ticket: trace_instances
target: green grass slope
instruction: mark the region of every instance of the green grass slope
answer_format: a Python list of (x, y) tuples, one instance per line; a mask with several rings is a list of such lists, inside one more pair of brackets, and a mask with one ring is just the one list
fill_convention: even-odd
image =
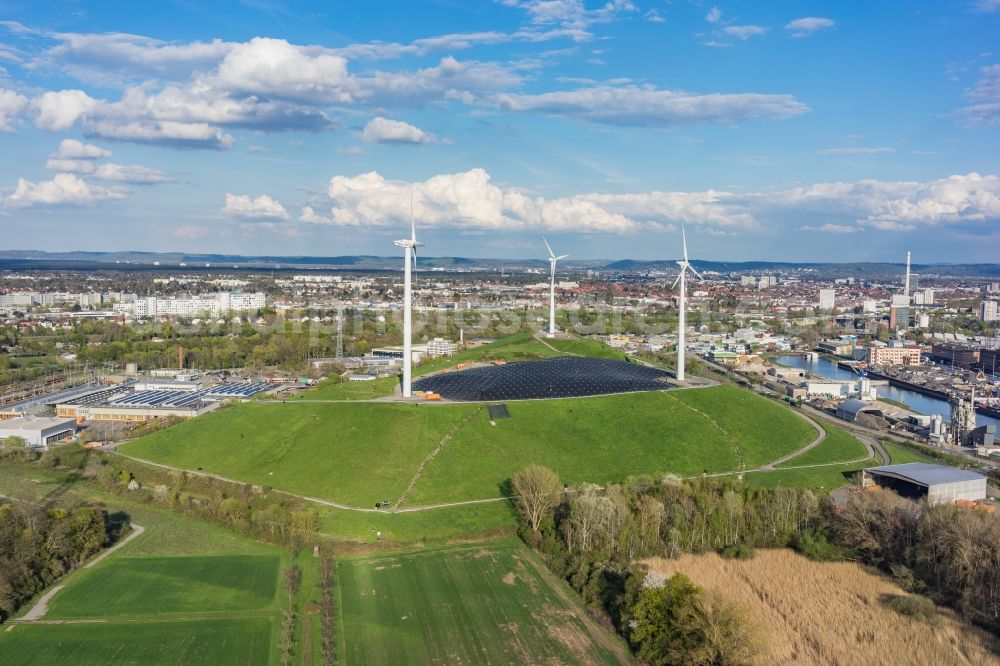
[(620, 481), (631, 475), (671, 472), (683, 476), (738, 468), (738, 458), (729, 440), (705, 417), (684, 407), (681, 403), (659, 392), (564, 400), (509, 402), (510, 419), (501, 419), (493, 426), (485, 413), (470, 420), (426, 468), (409, 503), (414, 504), (465, 500), (499, 496), (502, 484), (515, 472), (533, 462), (555, 469), (564, 483)]
[(823, 425), (827, 432), (827, 436), (819, 445), (779, 466), (780, 467), (790, 467), (840, 462), (857, 461), (865, 458), (867, 454), (867, 449), (854, 435), (845, 430), (828, 425)]
[(442, 405), (303, 403), (273, 404), (248, 403), (188, 421), (123, 446), (122, 453), (189, 469), (201, 468), (220, 475), (302, 494), (363, 506), (401, 496), (421, 461), (455, 423), (478, 407), (469, 405)]
[(338, 561), (337, 578), (340, 591), (340, 655), (342, 664), (450, 664), (460, 666), (465, 664), (622, 663), (628, 658), (620, 641), (588, 619), (569, 589), (549, 573), (524, 546), (513, 540), (501, 541), (417, 552)]
[(596, 340), (592, 340), (587, 338), (577, 338), (575, 339), (546, 339), (545, 343), (555, 348), (561, 353), (598, 358), (604, 358), (618, 360), (626, 360), (626, 355), (622, 352), (612, 348)]
[(804, 446), (814, 439), (818, 433), (807, 421), (792, 412), (790, 408), (733, 386), (722, 385), (703, 389), (674, 391), (667, 394), (692, 408), (707, 414), (723, 429), (738, 440), (748, 468), (765, 464)]

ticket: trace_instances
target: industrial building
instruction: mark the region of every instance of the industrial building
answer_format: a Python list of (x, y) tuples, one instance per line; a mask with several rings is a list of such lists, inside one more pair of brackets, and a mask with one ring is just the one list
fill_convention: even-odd
[(195, 417), (216, 409), (227, 400), (245, 400), (259, 393), (278, 388), (267, 384), (223, 383), (207, 387), (186, 382), (132, 382), (94, 392), (57, 404), (56, 410), (59, 417), (100, 421), (142, 422), (165, 416), (188, 418)]
[(883, 411), (875, 404), (855, 399), (851, 399), (845, 401), (838, 406), (836, 412), (836, 417), (849, 422), (855, 422), (861, 413), (868, 413), (883, 417)]
[(948, 364), (957, 367), (968, 368), (980, 362), (980, 350), (969, 346), (955, 343), (943, 342), (932, 344), (931, 359), (936, 362)]
[(0, 440), (5, 440), (10, 437), (18, 437), (24, 440), (27, 446), (36, 449), (46, 449), (51, 443), (70, 439), (76, 435), (77, 425), (75, 419), (55, 418), (48, 418), (25, 416), (23, 417), (10, 419), (0, 422)]
[(978, 473), (943, 465), (923, 463), (908, 463), (863, 469), (863, 485), (868, 486), (874, 484), (894, 491), (901, 496), (912, 499), (926, 499), (931, 504), (951, 503), (957, 500), (974, 501), (985, 499), (987, 495), (987, 477)]

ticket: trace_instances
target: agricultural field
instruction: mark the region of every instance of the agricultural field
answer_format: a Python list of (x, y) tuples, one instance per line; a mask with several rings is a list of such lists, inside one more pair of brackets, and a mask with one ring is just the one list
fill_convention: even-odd
[(0, 464), (0, 494), (16, 496), (29, 501), (103, 501), (112, 515), (127, 515), (134, 524), (143, 525), (145, 531), (93, 567), (80, 568), (57, 582), (64, 587), (50, 599), (40, 622), (12, 620), (0, 634), (0, 664), (62, 664), (153, 663), (176, 664), (265, 663), (275, 660), (282, 596), (278, 591), (280, 569), (289, 557), (284, 549), (253, 541), (222, 528), (102, 492), (91, 485), (80, 483), (76, 474), (27, 464)]
[(189, 621), (173, 621), (144, 623), (56, 624), (39, 624), (17, 625), (0, 634), (0, 662), (22, 666), (133, 664), (199, 665), (214, 666), (221, 664), (265, 664), (269, 662), (271, 650), (271, 620), (267, 618), (242, 618)]
[(686, 555), (674, 560), (654, 559), (645, 561), (650, 570), (669, 576), (681, 571), (700, 587), (718, 592), (743, 606), (760, 636), (763, 649), (756, 663), (763, 665), (806, 664), (953, 664), (962, 665), (997, 664), (998, 642), (986, 632), (969, 624), (948, 608), (939, 608), (939, 622), (923, 622), (906, 618), (886, 606), (887, 601), (905, 594), (895, 583), (852, 562), (824, 563), (811, 561), (789, 550), (762, 550), (749, 560), (725, 559), (716, 554)]
[[(510, 474), (534, 462), (552, 467), (566, 483), (622, 481), (631, 475), (672, 473), (683, 476), (740, 469), (740, 454), (751, 464), (770, 461), (810, 442), (816, 430), (788, 409), (726, 385), (706, 389), (546, 401), (510, 402), (511, 418), (491, 423), (481, 405), (416, 405), (369, 403), (251, 403), (216, 412), (126, 444), (119, 449), (127, 455), (189, 469), (197, 469), (290, 492), (363, 507), (388, 498), (394, 504), (409, 487), (423, 461), (427, 461), (404, 506), (413, 506), (501, 497)], [(769, 437), (737, 426), (740, 418), (768, 420)], [(428, 457), (444, 441), (436, 456)]]
[(215, 555), (211, 556), (136, 557), (116, 557), (98, 567), (96, 574), (82, 576), (52, 599), (46, 619), (148, 615), (172, 613), (198, 613), (239, 609), (249, 611), (265, 609), (274, 604), (279, 565), (278, 556)]
[(865, 458), (868, 454), (864, 445), (851, 433), (843, 429), (827, 424), (822, 424), (827, 434), (825, 439), (817, 446), (802, 454), (778, 466), (781, 467), (788, 467), (857, 461)]
[(338, 560), (337, 581), (340, 592), (340, 651), (344, 665), (442, 664), (600, 664), (631, 663), (622, 641), (590, 620), (572, 591), (547, 570), (525, 546), (512, 539), (423, 551)]

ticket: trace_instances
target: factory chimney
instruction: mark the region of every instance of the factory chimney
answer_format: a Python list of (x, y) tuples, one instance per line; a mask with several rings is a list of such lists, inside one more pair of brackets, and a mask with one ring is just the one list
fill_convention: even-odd
[(179, 369), (183, 369), (185, 360), (185, 351), (182, 345), (178, 350), (178, 365)]
[(909, 299), (910, 293), (910, 262), (911, 254), (908, 250), (906, 257), (906, 269), (904, 287), (904, 295)]

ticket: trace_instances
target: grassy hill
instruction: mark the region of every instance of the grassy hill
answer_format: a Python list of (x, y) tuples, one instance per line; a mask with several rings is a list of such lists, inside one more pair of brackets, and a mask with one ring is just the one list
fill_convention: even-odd
[[(501, 486), (515, 470), (535, 462), (553, 467), (566, 483), (620, 481), (631, 475), (671, 473), (684, 476), (740, 469), (741, 457), (753, 463), (767, 462), (807, 444), (816, 435), (812, 427), (785, 407), (727, 385), (704, 389), (574, 399), (509, 403), (511, 417), (492, 424), (482, 406), (467, 404), (330, 403), (244, 404), (188, 421), (120, 447), (124, 454), (189, 469), (198, 469), (299, 494), (360, 506), (401, 498), (423, 462), (445, 439), (444, 446), (425, 466), (406, 504), (432, 504), (502, 496)], [(763, 435), (752, 429), (765, 422), (767, 430)]]

